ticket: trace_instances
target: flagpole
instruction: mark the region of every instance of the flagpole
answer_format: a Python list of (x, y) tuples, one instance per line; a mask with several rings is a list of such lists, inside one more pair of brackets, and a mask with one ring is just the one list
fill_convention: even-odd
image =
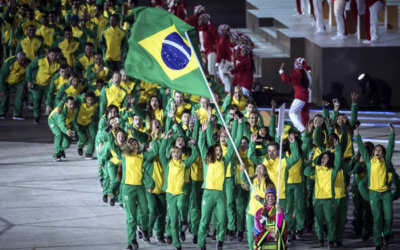
[[(279, 157), (279, 161), (278, 180), (277, 195), (276, 203), (279, 204), (280, 185), (281, 177), (281, 173), (282, 155), (282, 151), (283, 135), (284, 125), (285, 107), (285, 103), (280, 107), (279, 111), (278, 132), (279, 137), (280, 135), (280, 140)], [(277, 222), (278, 224), (278, 214), (276, 210), (275, 230), (276, 233), (278, 229)]]
[[(241, 165), (245, 165), (244, 164), (237, 149), (233, 139), (226, 124), (223, 116), (219, 108), (218, 102), (216, 100), (212, 90), (211, 90), (204, 72), (202, 68), (199, 60), (195, 52), (194, 48), (190, 39), (188, 35), (187, 31), (185, 31), (185, 35), (191, 47), (194, 54), (194, 56), (197, 62), (204, 81), (208, 89), (212, 99), (215, 104), (215, 106), (220, 117), (227, 134), (233, 146), (235, 152), (239, 160)], [(247, 179), (249, 183), (254, 195), (256, 196), (257, 194), (253, 186), (250, 178), (245, 168), (244, 172)]]

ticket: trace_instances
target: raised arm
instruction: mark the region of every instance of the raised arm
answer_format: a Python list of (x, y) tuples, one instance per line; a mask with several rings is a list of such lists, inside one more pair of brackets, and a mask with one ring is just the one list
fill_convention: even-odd
[(395, 130), (392, 124), (393, 123), (389, 123), (390, 134), (389, 135), (389, 140), (387, 148), (385, 158), (387, 168), (388, 167), (392, 159), (393, 152), (394, 150), (395, 134)]
[(198, 151), (194, 144), (195, 144), (194, 140), (192, 140), (189, 142), (189, 146), (191, 149), (191, 153), (190, 157), (185, 160), (184, 159), (185, 168), (187, 168), (191, 167), (193, 163), (194, 163), (198, 156)]
[(354, 92), (352, 92), (351, 95), (352, 102), (351, 111), (351, 117), (349, 121), (351, 127), (353, 127), (357, 121), (358, 117), (358, 107), (357, 102), (358, 94)]
[(286, 159), (287, 164), (285, 168), (290, 169), (295, 163), (301, 159), (300, 156), (299, 148), (296, 140), (295, 139), (295, 134), (293, 133), (291, 133), (288, 138), (290, 145), (291, 156)]
[(356, 143), (357, 143), (357, 146), (360, 153), (365, 162), (368, 163), (367, 166), (368, 167), (371, 160), (371, 157), (367, 151), (362, 140), (360, 135), (359, 134), (359, 128), (357, 127), (354, 131)]

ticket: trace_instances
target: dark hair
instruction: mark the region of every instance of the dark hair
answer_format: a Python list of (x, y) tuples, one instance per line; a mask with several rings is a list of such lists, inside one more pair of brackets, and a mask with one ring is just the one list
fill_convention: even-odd
[[(273, 182), (270, 178), (266, 167), (264, 164), (259, 164), (255, 165), (255, 170), (257, 169), (256, 168), (260, 165), (264, 167), (265, 173), (264, 180), (267, 188), (269, 187), (273, 187), (275, 190), (275, 186)], [(256, 171), (255, 171), (254, 171), (255, 174)]]
[(66, 102), (71, 101), (75, 102), (75, 101), (74, 97), (70, 96), (71, 97), (67, 97)]
[(117, 111), (118, 112), (119, 112), (119, 108), (118, 107), (114, 105), (109, 105), (111, 106), (108, 106), (105, 113), (106, 117), (108, 116), (109, 112), (111, 112), (112, 109), (116, 109)]
[(86, 42), (85, 44), (85, 48), (87, 46), (94, 47), (94, 44), (91, 42)]
[(120, 17), (116, 14), (115, 13), (110, 15), (110, 19), (113, 17), (117, 19), (118, 22), (120, 19)]
[(66, 32), (68, 32), (66, 31), (72, 32), (72, 27), (70, 26), (66, 26), (63, 31)]
[(48, 50), (48, 54), (53, 53), (59, 53), (60, 51), (60, 49), (55, 47), (53, 47)]
[(270, 142), (267, 146), (267, 148), (271, 146), (275, 146), (279, 151), (279, 144), (275, 142)]
[[(137, 139), (130, 137), (130, 139), (129, 137), (121, 147), (121, 150), (122, 148), (124, 154), (127, 155), (131, 154), (133, 151), (133, 147), (132, 145), (135, 140), (140, 146), (140, 144)], [(119, 132), (118, 130), (117, 134)]]
[(327, 165), (328, 168), (333, 168), (334, 166), (334, 153), (330, 152), (331, 151), (327, 151), (323, 153), (319, 156), (319, 157), (317, 161), (317, 165), (321, 165), (321, 161), (323, 156), (326, 155), (328, 155), (329, 159)]
[(220, 147), (222, 151), (222, 148), (220, 144), (216, 144), (214, 145), (209, 147), (207, 153), (205, 157), (205, 163), (208, 164), (213, 163), (217, 160), (216, 157), (216, 148), (219, 147)]
[(90, 97), (94, 99), (95, 99), (96, 95), (95, 96), (94, 92), (90, 91), (88, 92), (87, 92), (85, 97), (88, 98), (86, 97)]
[(69, 69), (69, 65), (65, 64), (62, 64), (60, 67), (60, 69), (66, 70), (64, 69)]
[(386, 155), (386, 150), (384, 146), (380, 144), (379, 144), (375, 146), (374, 149), (375, 151), (375, 148), (380, 147), (382, 148), (382, 153), (384, 158)]
[(146, 107), (147, 115), (149, 116), (150, 120), (156, 119), (155, 116), (154, 112), (151, 107), (151, 100), (154, 98), (156, 98), (160, 106), (161, 109), (161, 102), (159, 98), (155, 95), (152, 95), (149, 99), (147, 103), (146, 102)]

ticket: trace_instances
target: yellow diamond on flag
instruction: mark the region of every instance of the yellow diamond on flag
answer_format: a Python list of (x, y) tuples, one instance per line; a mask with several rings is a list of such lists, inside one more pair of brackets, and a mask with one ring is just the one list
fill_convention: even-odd
[(152, 55), (169, 78), (171, 80), (173, 80), (191, 72), (199, 67), (198, 66), (193, 51), (191, 51), (189, 43), (178, 32), (174, 24), (167, 28), (156, 33), (138, 42), (148, 53)]

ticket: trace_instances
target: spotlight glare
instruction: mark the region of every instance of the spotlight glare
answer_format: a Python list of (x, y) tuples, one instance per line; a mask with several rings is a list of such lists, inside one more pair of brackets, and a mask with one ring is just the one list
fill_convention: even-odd
[(359, 75), (358, 80), (360, 81), (364, 79), (366, 74), (364, 73), (363, 73)]

